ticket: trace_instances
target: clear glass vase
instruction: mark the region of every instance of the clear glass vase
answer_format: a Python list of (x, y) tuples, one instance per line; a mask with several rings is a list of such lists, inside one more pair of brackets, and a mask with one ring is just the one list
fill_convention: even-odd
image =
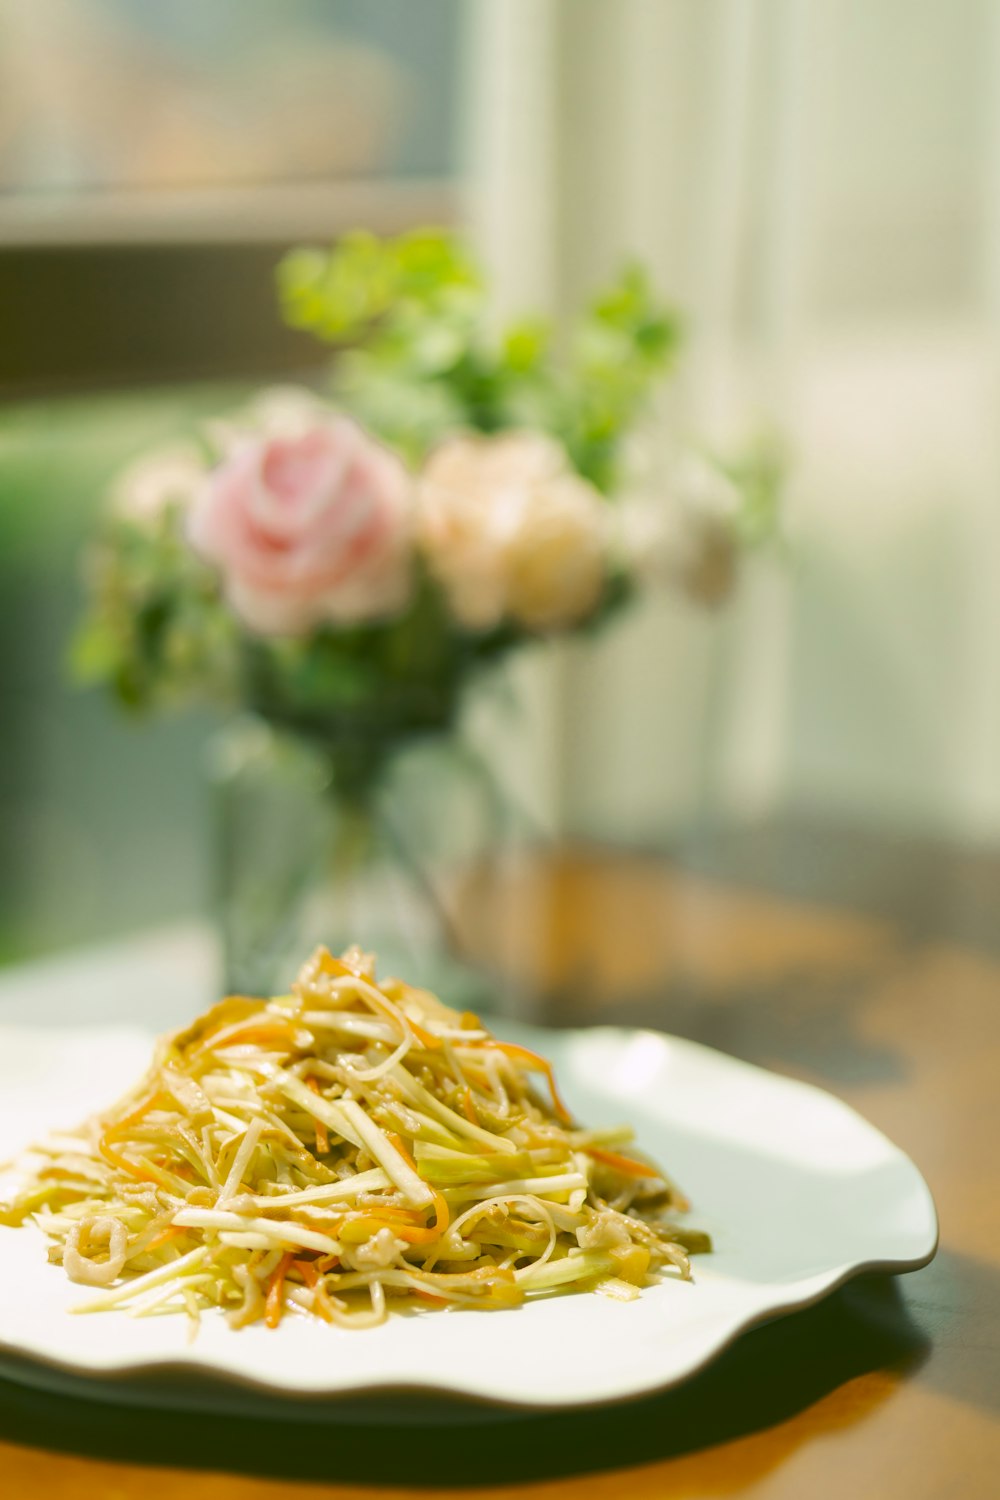
[(338, 952), (354, 942), (378, 955), (380, 974), (400, 973), (461, 1006), (481, 1002), (484, 984), (458, 950), (454, 907), (466, 872), (483, 867), (505, 837), (506, 808), (488, 769), (455, 732), (444, 732), (403, 739), (324, 742), (323, 738), (278, 728), (264, 718), (248, 716), (224, 728), (213, 743), (211, 767), (216, 815), (216, 899), (227, 991), (261, 995), (285, 990), (302, 962), (319, 942)]

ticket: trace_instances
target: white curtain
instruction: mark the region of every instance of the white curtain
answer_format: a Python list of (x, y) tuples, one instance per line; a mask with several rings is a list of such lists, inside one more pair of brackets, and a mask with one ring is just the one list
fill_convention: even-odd
[(509, 309), (544, 306), (562, 315), (629, 254), (640, 254), (684, 312), (690, 332), (685, 376), (662, 415), (724, 447), (769, 422), (785, 434), (791, 462), (788, 504), (789, 559), (755, 563), (728, 617), (709, 621), (668, 602), (650, 603), (610, 630), (595, 650), (570, 650), (523, 673), (538, 732), (530, 753), (532, 782), (553, 818), (569, 826), (654, 835), (705, 812), (747, 815), (784, 808), (980, 835), (1000, 832), (1000, 457), (995, 429), (1000, 272), (1000, 9), (979, 0), (618, 0), (475, 0), (471, 12), (467, 103), (471, 217)]

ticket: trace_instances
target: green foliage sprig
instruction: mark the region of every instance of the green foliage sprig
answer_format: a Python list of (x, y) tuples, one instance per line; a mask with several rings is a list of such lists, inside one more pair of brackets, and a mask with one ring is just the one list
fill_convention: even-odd
[(496, 333), (484, 276), (466, 247), (447, 231), (419, 230), (384, 241), (364, 232), (348, 235), (329, 250), (299, 249), (286, 256), (278, 270), (279, 293), (286, 321), (344, 349), (335, 376), (338, 395), (366, 425), (417, 463), (445, 434), (464, 427), (489, 433), (514, 426), (547, 431), (561, 440), (578, 472), (608, 494), (619, 481), (621, 446), (680, 345), (677, 315), (657, 301), (642, 267), (632, 266), (587, 305), (571, 329), (564, 352), (557, 347), (552, 327), (543, 320), (518, 320)]
[(168, 507), (144, 526), (112, 515), (84, 561), (90, 606), (72, 644), (71, 666), (82, 682), (106, 682), (123, 707), (138, 711), (184, 705), (193, 700), (225, 701), (231, 694), (240, 647), (239, 623), (230, 611), (220, 607), (219, 583), (214, 571), (195, 555), (186, 541), (181, 516), (175, 507)]

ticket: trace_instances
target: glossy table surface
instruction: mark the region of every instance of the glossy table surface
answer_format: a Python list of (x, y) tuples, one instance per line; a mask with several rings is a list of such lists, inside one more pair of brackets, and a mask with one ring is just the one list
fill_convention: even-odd
[[(0, 1379), (0, 1494), (93, 1500), (278, 1500), (456, 1491), (529, 1497), (759, 1496), (764, 1497), (995, 1497), (1000, 1486), (1000, 859), (837, 832), (781, 828), (722, 841), (674, 864), (582, 848), (515, 870), (470, 904), (465, 938), (513, 980), (519, 1010), (548, 1023), (605, 1020), (659, 1026), (821, 1085), (849, 1101), (915, 1158), (934, 1192), (942, 1224), (941, 1250), (932, 1265), (906, 1278), (866, 1277), (811, 1309), (753, 1331), (687, 1384), (650, 1400), (582, 1415), (567, 1413), (447, 1431), (405, 1428), (332, 1435), (314, 1424), (122, 1411), (94, 1399), (55, 1397)], [(124, 987), (143, 974), (150, 1016), (172, 986), (207, 984), (212, 952), (203, 934), (192, 929), (0, 973), (0, 1026), (30, 1012), (111, 1018)], [(535, 942), (515, 948), (495, 934), (518, 930), (531, 913)]]

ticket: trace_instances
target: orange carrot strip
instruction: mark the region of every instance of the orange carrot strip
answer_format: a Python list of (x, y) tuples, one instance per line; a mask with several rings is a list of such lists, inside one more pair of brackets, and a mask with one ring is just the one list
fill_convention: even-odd
[(413, 1020), (382, 995), (378, 988), (369, 986), (362, 993), (362, 998), (393, 1024), (397, 1026), (400, 1016), (412, 1035), (425, 1050), (439, 1049), (442, 1045), (440, 1040), (429, 1033), (417, 1022)]
[[(399, 1223), (399, 1221), (382, 1216), (382, 1210), (378, 1213), (370, 1215), (361, 1215), (342, 1222), (341, 1228), (353, 1230), (365, 1237), (372, 1237), (383, 1229), (388, 1229), (395, 1235), (399, 1234), (402, 1229), (408, 1226)], [(353, 1240), (354, 1236), (348, 1235)]]
[(440, 1193), (432, 1189), (434, 1206), (436, 1213), (436, 1222), (426, 1227), (408, 1226), (402, 1225), (392, 1226), (392, 1232), (400, 1239), (412, 1245), (431, 1243), (441, 1237), (448, 1228), (450, 1221), (450, 1212), (446, 1202)]
[(420, 1211), (391, 1205), (373, 1207), (370, 1216), (390, 1221), (413, 1225), (420, 1223)]
[(433, 1050), (440, 1049), (443, 1045), (441, 1040), (429, 1032), (410, 1017), (406, 1015), (406, 1023), (410, 1028), (420, 1045), (426, 1050)]
[(471, 1087), (466, 1086), (462, 1096), (462, 1105), (463, 1111), (467, 1119), (474, 1125), (479, 1126), (480, 1122), (474, 1104)]
[(363, 1229), (370, 1237), (383, 1229), (388, 1229), (393, 1236), (409, 1244), (421, 1244), (434, 1242), (445, 1230), (449, 1222), (449, 1212), (445, 1201), (435, 1192), (434, 1197), (437, 1214), (437, 1221), (435, 1225), (426, 1227), (380, 1216), (384, 1211), (379, 1211), (379, 1214), (351, 1220), (350, 1222), (354, 1229)]
[(108, 1134), (104, 1135), (98, 1143), (100, 1153), (108, 1163), (117, 1169), (141, 1181), (152, 1182), (162, 1186), (161, 1179), (154, 1172), (131, 1161), (123, 1155), (113, 1150), (108, 1143)]
[[(425, 1049), (434, 1050), (440, 1049), (443, 1044), (441, 1039), (431, 1033), (425, 1028), (407, 1015), (407, 1023), (411, 1028), (418, 1040)], [(420, 990), (401, 982), (400, 987), (402, 999), (416, 997), (419, 1005)]]
[(184, 1234), (186, 1231), (183, 1227), (175, 1226), (168, 1226), (156, 1236), (145, 1248), (144, 1253), (148, 1253), (156, 1249), (174, 1237)]
[(158, 1090), (148, 1097), (119, 1120), (105, 1130), (98, 1143), (99, 1152), (110, 1165), (141, 1181), (148, 1181), (162, 1185), (161, 1178), (147, 1166), (141, 1166), (131, 1161), (120, 1153), (112, 1149), (110, 1142), (121, 1139), (133, 1125), (138, 1124), (160, 1099), (161, 1095)]
[[(379, 989), (359, 971), (351, 968), (324, 948), (319, 955), (318, 965), (321, 972), (337, 977), (351, 977), (361, 980), (366, 987), (362, 993), (364, 999), (394, 1024), (398, 1023), (398, 1014), (389, 998), (382, 995)], [(439, 1049), (442, 1042), (404, 1013), (403, 1020), (421, 1046), (429, 1050)], [(403, 985), (404, 993), (410, 988)]]
[(162, 1097), (162, 1092), (158, 1090), (142, 1101), (130, 1112), (114, 1123), (111, 1128), (117, 1131), (124, 1127), (139, 1123)]
[(547, 1078), (556, 1114), (564, 1125), (572, 1124), (573, 1118), (558, 1092), (551, 1061), (521, 1046), (502, 1042), (488, 1044), (495, 1046), (514, 1062), (529, 1070), (543, 1072)]
[[(439, 1238), (447, 1229), (450, 1223), (450, 1212), (447, 1202), (435, 1188), (431, 1186), (435, 1216), (435, 1224), (426, 1227), (401, 1225), (393, 1230), (397, 1237), (411, 1244), (419, 1244), (430, 1243)], [(415, 1161), (398, 1134), (387, 1132), (391, 1142), (412, 1170), (419, 1175), (419, 1170)]]
[(317, 963), (320, 972), (337, 977), (362, 977), (359, 972), (345, 964), (341, 959), (334, 957), (328, 949), (322, 948), (319, 953)]
[(291, 1267), (299, 1273), (308, 1288), (315, 1288), (320, 1274), (315, 1261), (310, 1261), (297, 1258), (291, 1262)]
[[(276, 1020), (267, 1022), (252, 1021), (223, 1037), (219, 1045), (225, 1046), (261, 1043), (283, 1039), (294, 1041), (294, 1028), (289, 1022)], [(204, 1041), (198, 1049), (199, 1053), (212, 1050), (221, 1034), (215, 1033)]]
[(625, 1175), (640, 1178), (658, 1178), (662, 1175), (656, 1168), (633, 1158), (611, 1151), (591, 1146), (584, 1146), (583, 1151), (595, 1160)]
[(269, 1328), (276, 1328), (281, 1320), (285, 1277), (294, 1257), (293, 1251), (284, 1253), (269, 1277), (265, 1305), (265, 1322)]
[(341, 1217), (334, 1220), (326, 1221), (310, 1219), (307, 1223), (291, 1218), (287, 1222), (296, 1227), (306, 1229), (314, 1229), (335, 1238), (345, 1222), (345, 1218)]
[[(326, 1125), (320, 1119), (315, 1119), (316, 1148), (319, 1154), (326, 1154), (330, 1150), (328, 1133)], [(320, 1091), (319, 1083), (315, 1077), (311, 1076), (306, 1079), (307, 1085), (313, 1093), (319, 1095)]]

